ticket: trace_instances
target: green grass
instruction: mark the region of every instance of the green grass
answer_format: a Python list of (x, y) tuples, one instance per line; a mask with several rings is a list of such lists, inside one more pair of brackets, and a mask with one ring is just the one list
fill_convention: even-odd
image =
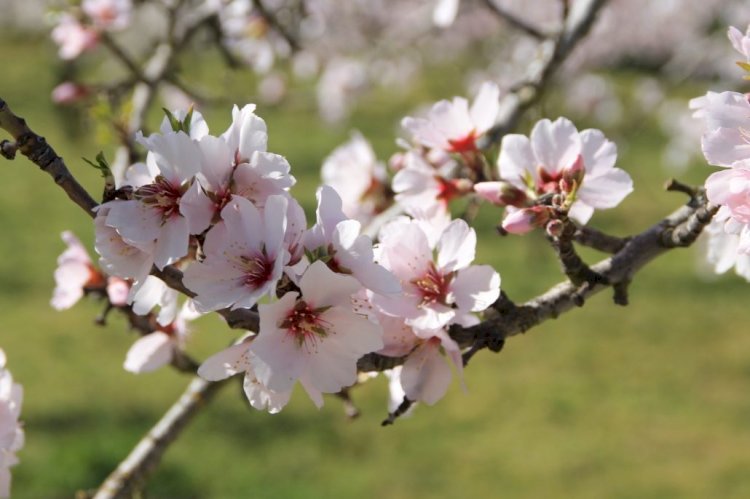
[[(605, 292), (583, 307), (509, 341), (502, 354), (480, 353), (467, 370), (467, 394), (455, 385), (436, 407), (419, 407), (413, 416), (385, 429), (378, 426), (385, 414), (386, 383), (378, 378), (354, 392), (363, 417), (350, 423), (333, 398), (318, 412), (300, 391), (279, 416), (250, 410), (236, 385), (230, 385), (169, 450), (147, 490), (150, 497), (237, 498), (421, 497), (740, 498), (750, 495), (750, 396), (750, 338), (745, 330), (747, 285), (731, 275), (706, 284), (694, 272), (695, 251), (678, 250), (653, 263), (638, 275), (631, 288), (631, 307), (616, 307)], [(90, 221), (34, 166), (22, 159), (1, 162), (0, 237), (0, 344), (8, 354), (12, 371), (27, 391), (23, 413), (28, 441), (13, 472), (15, 498), (71, 497), (76, 490), (96, 487), (180, 393), (188, 378), (168, 370), (136, 377), (122, 370), (124, 355), (134, 338), (115, 317), (107, 329), (91, 324), (99, 305), (85, 301), (69, 312), (57, 313), (48, 306), (56, 257), (63, 249), (58, 233), (72, 228), (89, 246), (94, 237)], [(99, 149), (91, 129), (50, 108), (52, 47), (42, 42), (3, 44), (4, 70), (0, 95), (54, 145), (92, 193), (100, 189), (96, 175), (77, 158), (94, 156)], [(619, 209), (596, 215), (592, 224), (619, 234), (638, 232), (683, 202), (681, 195), (660, 191), (666, 175), (659, 165), (661, 137), (653, 121), (638, 116), (606, 134), (618, 137), (621, 165), (633, 174), (637, 190)], [(258, 109), (269, 125), (271, 149), (287, 156), (299, 181), (294, 192), (311, 211), (320, 159), (348, 136), (348, 128), (316, 125), (310, 89), (298, 89), (288, 109)], [(493, 231), (501, 213), (484, 207), (478, 220), (479, 261), (497, 266), (510, 297), (522, 301), (562, 280), (553, 257), (536, 236), (498, 238)], [(381, 91), (366, 99), (351, 121), (371, 139), (382, 159), (394, 150), (393, 134), (410, 101), (449, 97), (460, 87), (422, 83), (392, 99)], [(191, 351), (201, 357), (226, 345), (236, 335), (211, 319), (201, 321)], [(228, 95), (249, 101), (250, 78), (239, 73), (228, 78)], [(215, 133), (230, 121), (228, 107), (206, 112)], [(696, 164), (685, 179), (700, 182), (711, 170)], [(681, 88), (676, 91), (700, 93), (700, 89)], [(591, 261), (604, 256), (586, 252)]]

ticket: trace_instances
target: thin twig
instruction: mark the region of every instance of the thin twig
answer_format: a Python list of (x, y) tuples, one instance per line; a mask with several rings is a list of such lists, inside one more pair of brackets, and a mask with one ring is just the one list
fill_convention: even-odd
[(279, 20), (276, 13), (272, 12), (267, 8), (262, 0), (254, 0), (253, 3), (261, 16), (268, 24), (276, 32), (286, 41), (293, 52), (298, 52), (300, 49), (300, 44), (296, 37)]
[(99, 205), (78, 182), (72, 175), (62, 159), (46, 141), (43, 137), (33, 132), (27, 125), (25, 121), (14, 114), (4, 100), (0, 97), (0, 127), (8, 132), (15, 139), (14, 151), (17, 150), (53, 178), (55, 183), (65, 191), (69, 198), (85, 211), (90, 217), (94, 217), (94, 209)]
[(614, 255), (592, 266), (591, 269), (605, 278), (609, 284), (596, 283), (581, 292), (580, 288), (568, 281), (558, 284), (542, 294), (500, 315), (494, 315), (475, 326), (467, 328), (455, 325), (450, 328), (451, 335), (460, 345), (469, 346), (482, 337), (504, 339), (523, 333), (549, 319), (556, 318), (577, 306), (576, 299), (585, 299), (611, 286), (622, 286), (622, 283), (628, 283), (638, 271), (659, 256), (671, 250), (663, 241), (664, 233), (682, 233), (686, 231), (693, 236), (695, 232), (695, 220), (700, 212), (702, 220), (701, 229), (709, 221), (704, 218), (712, 212), (707, 204), (696, 206), (687, 204), (641, 233), (630, 238), (624, 247)]
[(527, 21), (497, 4), (495, 0), (484, 0), (486, 5), (497, 15), (510, 25), (519, 30), (539, 40), (545, 40), (550, 36)]
[[(504, 135), (515, 129), (524, 112), (541, 98), (547, 85), (556, 71), (567, 58), (581, 39), (587, 35), (598, 14), (605, 5), (608, 0), (581, 0), (582, 6), (571, 10), (565, 21), (565, 27), (556, 40), (542, 43), (553, 43), (552, 49), (546, 52), (550, 53), (543, 62), (541, 68), (535, 64), (529, 65), (529, 72), (515, 92), (507, 96), (507, 106), (504, 111), (504, 115), (483, 138), (480, 142), (481, 147), (487, 148), (500, 141)], [(580, 13), (577, 17), (573, 18), (572, 13)]]

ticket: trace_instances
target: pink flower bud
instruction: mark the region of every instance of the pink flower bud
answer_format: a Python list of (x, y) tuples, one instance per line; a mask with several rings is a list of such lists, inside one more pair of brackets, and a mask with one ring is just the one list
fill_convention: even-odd
[(582, 156), (579, 154), (572, 165), (563, 169), (560, 184), (561, 189), (565, 192), (569, 192), (581, 185), (585, 174), (585, 167)]
[(541, 227), (549, 220), (550, 216), (549, 209), (543, 206), (535, 206), (533, 207), (520, 209), (508, 214), (502, 222), (502, 228), (509, 233), (520, 234), (526, 233), (537, 227)]
[(65, 105), (72, 104), (81, 100), (90, 94), (90, 90), (88, 87), (68, 81), (60, 84), (53, 89), (51, 96), (54, 103)]
[(494, 182), (481, 182), (474, 185), (474, 191), (481, 197), (496, 205), (504, 206), (509, 205), (517, 207), (523, 207), (527, 200), (527, 196), (524, 192), (508, 182), (502, 181)]

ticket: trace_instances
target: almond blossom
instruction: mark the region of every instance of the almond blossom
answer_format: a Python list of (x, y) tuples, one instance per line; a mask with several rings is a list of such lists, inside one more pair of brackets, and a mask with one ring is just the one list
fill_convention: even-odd
[[(738, 29), (733, 26), (730, 26), (727, 34), (730, 41), (735, 50), (745, 58), (745, 63), (750, 62), (750, 25), (744, 34)], [(745, 69), (749, 69), (746, 66)]]
[(152, 268), (153, 254), (155, 245), (155, 241), (137, 246), (127, 243), (117, 231), (107, 224), (108, 215), (113, 204), (119, 201), (113, 201), (99, 206), (94, 220), (95, 234), (95, 250), (100, 255), (99, 264), (107, 274), (133, 281), (133, 293), (136, 293), (139, 286), (143, 285)]
[(204, 191), (213, 203), (216, 214), (220, 213), (232, 194), (240, 195), (252, 201), (261, 208), (269, 195), (285, 194), (296, 181), (290, 173), (290, 166), (283, 156), (267, 152), (267, 130), (265, 122), (254, 113), (255, 105), (249, 104), (241, 108), (234, 106), (232, 113), (233, 120), (228, 129), (219, 137), (207, 136), (200, 139), (198, 144), (203, 158), (201, 170), (198, 174), (198, 178)]
[(392, 397), (398, 397), (390, 403), (390, 413), (403, 401), (404, 396), (414, 402), (420, 401), (432, 405), (442, 398), (448, 390), (452, 377), (451, 369), (441, 351), (445, 352), (462, 378), (463, 364), (459, 345), (449, 337), (445, 329), (433, 330), (416, 330), (407, 324), (404, 318), (385, 315), (374, 309), (370, 314), (375, 316), (383, 331), (384, 347), (376, 353), (387, 356), (408, 356), (404, 364), (389, 375), (389, 389)]
[(342, 210), (342, 200), (332, 187), (323, 185), (317, 192), (318, 206), (316, 213), (318, 223), (305, 233), (302, 242), (305, 248), (313, 258), (323, 259), (333, 271), (353, 276), (366, 288), (381, 294), (397, 294), (401, 288), (394, 276), (380, 265), (375, 263), (371, 240), (368, 236), (360, 234), (361, 226), (359, 222), (348, 219)]
[(320, 407), (323, 402), (321, 393), (334, 393), (355, 383), (357, 376), (357, 360), (364, 355), (382, 348), (383, 344), (380, 327), (363, 316), (352, 311), (351, 298), (361, 287), (355, 278), (332, 272), (322, 261), (316, 261), (306, 270), (299, 283), (300, 293), (288, 292), (276, 302), (259, 306), (260, 320), (259, 334), (253, 341), (249, 349), (256, 358), (255, 375), (262, 385), (275, 392), (287, 393), (298, 379), (316, 405)]
[(413, 141), (429, 148), (435, 148), (454, 153), (463, 153), (477, 151), (477, 140), (483, 136), (494, 124), (500, 110), (499, 96), (500, 92), (496, 84), (486, 81), (481, 87), (471, 107), (466, 99), (461, 97), (454, 97), (453, 101), (443, 100), (433, 105), (426, 118), (417, 118), (407, 117), (402, 120), (402, 126), (411, 134)]
[[(734, 233), (728, 233), (725, 229), (726, 221), (726, 213), (722, 213), (720, 209), (719, 213), (704, 230), (707, 236), (705, 245), (706, 249), (706, 259), (713, 271), (718, 274), (722, 274), (733, 268), (738, 276), (739, 275), (750, 282), (750, 253), (739, 251), (742, 235)], [(746, 233), (745, 238), (749, 237)]]
[(353, 132), (351, 140), (334, 150), (323, 162), (321, 173), (323, 183), (334, 188), (342, 200), (342, 209), (346, 216), (366, 224), (379, 210), (383, 204), (386, 176), (384, 164), (378, 162), (371, 145), (359, 132)]
[(158, 306), (159, 310), (157, 317), (158, 324), (165, 326), (173, 322), (177, 316), (178, 310), (178, 291), (168, 287), (166, 283), (153, 275), (148, 275), (140, 286), (132, 288), (132, 291), (128, 293), (127, 302), (132, 305), (133, 312), (139, 315), (146, 315)]
[[(470, 265), (475, 256), (476, 234), (463, 220), (455, 220), (446, 227), (434, 248), (430, 246), (428, 237), (418, 223), (401, 219), (382, 228), (380, 236), (379, 257), (381, 264), (399, 279), (403, 292), (398, 297), (371, 295), (371, 302), (385, 314), (404, 318), (406, 323), (414, 328), (416, 334), (432, 332), (454, 322), (469, 325), (475, 321), (471, 313), (485, 310), (498, 298), (500, 290), (500, 276), (488, 265)], [(436, 249), (436, 257), (432, 256)]]
[(402, 167), (393, 178), (392, 189), (396, 193), (395, 200), (404, 207), (405, 211), (412, 216), (425, 218), (442, 217), (449, 213), (448, 206), (450, 201), (470, 191), (471, 183), (465, 179), (449, 179), (443, 169), (436, 169), (426, 161), (424, 157), (416, 151), (408, 151), (402, 158)]
[(126, 359), (123, 366), (125, 370), (137, 374), (151, 372), (170, 363), (173, 359), (177, 351), (183, 349), (189, 332), (187, 326), (187, 322), (201, 316), (194, 309), (191, 302), (187, 301), (171, 323), (159, 327), (154, 331), (139, 338), (131, 347), (126, 355)]
[(195, 262), (184, 272), (184, 284), (197, 294), (194, 299), (199, 310), (206, 311), (229, 307), (236, 308), (251, 308), (262, 297), (273, 293), (285, 267), (291, 257), (284, 246), (288, 200), (283, 196), (270, 196), (262, 213), (247, 199), (235, 195), (221, 212), (222, 221), (214, 226), (207, 234), (204, 245), (205, 259), (201, 262)]
[(51, 34), (53, 41), (59, 45), (59, 50), (58, 54), (60, 58), (67, 60), (75, 59), (84, 52), (95, 48), (99, 41), (99, 33), (92, 28), (84, 26), (73, 16), (69, 14), (65, 14), (60, 17), (57, 25), (53, 30)]
[(408, 356), (399, 373), (399, 381), (403, 389), (406, 398), (415, 402), (423, 402), (429, 405), (433, 405), (443, 397), (449, 388), (452, 378), (452, 374), (449, 364), (440, 351), (442, 347), (449, 355), (454, 365), (461, 376), (463, 368), (460, 350), (457, 344), (443, 332), (438, 336), (431, 336), (424, 341)]
[(70, 231), (62, 232), (62, 239), (69, 246), (58, 258), (57, 262), (58, 266), (54, 273), (56, 285), (51, 302), (52, 307), (58, 310), (64, 310), (73, 306), (84, 294), (88, 290), (98, 289), (106, 292), (111, 303), (116, 306), (122, 305), (126, 303), (129, 287), (123, 280), (115, 277), (107, 277), (94, 266), (85, 248), (77, 237)]
[(0, 498), (6, 498), (10, 497), (11, 480), (10, 467), (19, 463), (16, 454), (24, 444), (24, 432), (18, 420), (20, 413), (23, 395), (22, 387), (13, 381), (12, 375), (6, 368), (7, 359), (4, 351), (0, 348)]
[(96, 27), (102, 30), (121, 30), (127, 27), (130, 21), (132, 6), (132, 0), (83, 0), (81, 7), (83, 11), (90, 19)]
[(717, 166), (730, 167), (747, 162), (750, 158), (750, 145), (748, 141), (748, 127), (750, 123), (750, 100), (746, 94), (734, 92), (709, 92), (704, 96), (691, 100), (690, 107), (695, 110), (693, 116), (703, 120), (706, 131), (702, 138), (702, 147), (703, 153), (708, 163)]
[[(143, 172), (139, 182), (133, 184), (133, 200), (116, 200), (109, 203), (109, 210), (105, 224), (117, 230), (126, 243), (139, 247), (153, 244), (152, 263), (161, 269), (187, 255), (190, 235), (202, 233), (210, 224), (213, 214), (212, 202), (200, 191), (199, 185), (191, 180), (201, 170), (200, 151), (196, 143), (183, 131), (164, 134), (155, 134), (141, 140), (149, 149), (146, 164), (137, 164), (130, 168)], [(182, 197), (190, 197), (191, 203), (182, 204)]]
[(266, 410), (272, 414), (280, 412), (287, 404), (291, 396), (291, 389), (282, 392), (272, 391), (259, 381), (255, 373), (256, 356), (249, 348), (254, 337), (250, 337), (242, 340), (236, 344), (206, 359), (201, 365), (197, 374), (208, 381), (219, 381), (234, 375), (244, 373), (243, 387), (245, 395), (252, 407), (258, 410)]
[[(626, 172), (614, 166), (617, 153), (615, 144), (609, 141), (600, 130), (588, 129), (579, 133), (571, 121), (561, 117), (554, 121), (543, 119), (535, 125), (529, 137), (518, 134), (504, 135), (498, 160), (499, 177), (519, 189), (525, 195), (517, 197), (519, 203), (530, 202), (544, 195), (559, 194), (566, 196), (570, 217), (585, 225), (591, 217), (595, 209), (611, 208), (619, 204), (632, 190), (632, 180)], [(484, 186), (477, 184), (474, 189), (481, 190)], [(489, 196), (485, 189), (485, 197)]]

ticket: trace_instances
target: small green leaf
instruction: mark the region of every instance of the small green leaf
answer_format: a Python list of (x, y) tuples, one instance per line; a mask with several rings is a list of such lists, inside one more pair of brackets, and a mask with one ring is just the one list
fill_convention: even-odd
[(169, 121), (173, 131), (178, 132), (183, 130), (183, 125), (181, 121), (176, 118), (172, 112), (165, 108), (162, 108), (165, 114)]
[(96, 162), (90, 160), (84, 157), (82, 159), (87, 163), (96, 169), (100, 172), (103, 178), (106, 178), (112, 175), (110, 165), (103, 154), (100, 150), (95, 159)]

